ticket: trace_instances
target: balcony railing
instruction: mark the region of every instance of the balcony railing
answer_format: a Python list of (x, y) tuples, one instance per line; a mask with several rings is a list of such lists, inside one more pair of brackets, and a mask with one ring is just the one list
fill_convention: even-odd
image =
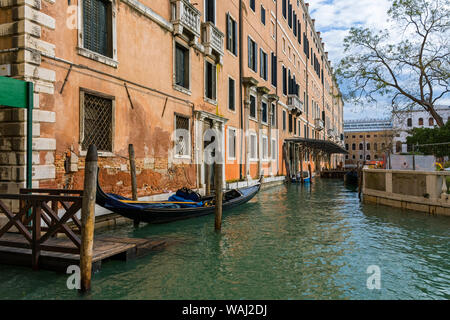
[(174, 26), (174, 30), (176, 34), (183, 34), (183, 31), (186, 30), (194, 36), (194, 40), (197, 40), (200, 36), (200, 19), (201, 15), (200, 11), (193, 6), (188, 0), (171, 0), (172, 10), (172, 22)]
[(221, 61), (224, 54), (224, 35), (213, 23), (209, 22), (202, 23), (202, 43), (205, 49), (205, 53), (211, 56), (215, 54), (219, 59)]
[(324, 128), (324, 121), (322, 119), (318, 118), (316, 118), (315, 120), (314, 118), (315, 128), (318, 131), (322, 131)]
[(291, 111), (299, 115), (300, 113), (301, 115), (304, 111), (303, 108), (303, 104), (302, 102), (297, 95), (296, 95), (290, 94), (292, 95), (288, 95), (288, 98), (287, 105)]

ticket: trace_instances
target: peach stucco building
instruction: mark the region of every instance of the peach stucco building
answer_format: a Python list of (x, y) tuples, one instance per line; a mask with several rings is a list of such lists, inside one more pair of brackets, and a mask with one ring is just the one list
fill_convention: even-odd
[[(131, 189), (127, 161), (129, 144), (133, 144), (137, 159), (139, 195), (151, 195), (184, 186), (199, 188), (204, 187), (208, 146), (211, 141), (208, 129), (212, 128), (221, 133), (214, 142), (224, 150), (224, 176), (227, 181), (285, 174), (285, 163), (293, 158), (284, 141), (290, 137), (330, 140), (343, 146), (343, 103), (324, 44), (308, 12), (308, 4), (297, 0), (192, 1), (184, 0), (0, 0), (0, 75), (35, 82), (35, 97), (33, 155), (33, 178), (35, 187), (81, 188), (83, 179), (84, 159), (88, 145), (94, 143), (100, 151), (101, 182), (107, 190), (127, 195)], [(23, 128), (25, 119), (23, 111), (2, 109), (0, 119), (0, 192), (17, 192), (25, 177)], [(309, 154), (303, 163), (315, 166), (336, 165), (344, 159), (334, 155), (332, 161)]]

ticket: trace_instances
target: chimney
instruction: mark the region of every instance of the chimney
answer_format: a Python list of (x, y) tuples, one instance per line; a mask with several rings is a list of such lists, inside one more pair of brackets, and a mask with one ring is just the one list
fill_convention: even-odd
[(305, 3), (307, 11), (308, 13), (309, 11), (309, 3)]

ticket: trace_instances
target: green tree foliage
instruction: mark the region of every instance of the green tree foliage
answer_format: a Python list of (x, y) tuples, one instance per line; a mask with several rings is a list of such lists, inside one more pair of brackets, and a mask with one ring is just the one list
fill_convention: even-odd
[(434, 118), (439, 126), (444, 126), (443, 118), (435, 112), (435, 108), (441, 100), (448, 97), (450, 89), (450, 2), (446, 0), (393, 0), (391, 7), (388, 12), (390, 19), (390, 30), (377, 30), (359, 27), (353, 27), (344, 41), (346, 57), (342, 59), (336, 73), (341, 82), (345, 81), (349, 91), (345, 97), (347, 101), (355, 103), (375, 103), (382, 95), (391, 98), (394, 111), (403, 111), (416, 106), (421, 106)]
[(450, 156), (450, 144), (445, 144), (446, 142), (450, 142), (450, 120), (443, 127), (427, 128), (415, 128), (410, 131), (411, 135), (407, 137), (407, 145), (420, 145), (414, 149), (420, 153), (428, 155), (434, 155), (438, 157)]

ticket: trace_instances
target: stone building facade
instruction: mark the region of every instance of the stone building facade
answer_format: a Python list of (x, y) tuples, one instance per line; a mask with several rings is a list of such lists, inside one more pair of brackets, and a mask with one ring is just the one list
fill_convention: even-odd
[[(308, 4), (301, 1), (246, 0), (242, 1), (134, 0), (0, 0), (0, 75), (34, 82), (33, 169), (33, 187), (82, 188), (84, 160), (88, 144), (95, 143), (100, 152), (100, 180), (106, 190), (126, 195), (131, 191), (127, 157), (128, 144), (133, 144), (136, 152), (138, 192), (140, 196), (159, 193), (185, 186), (201, 189), (205, 183), (207, 149), (212, 140), (207, 129), (214, 129), (221, 133), (215, 141), (225, 153), (224, 177), (227, 181), (285, 174), (283, 151), (284, 139), (294, 136), (329, 140), (343, 144), (343, 103), (323, 41), (308, 11)], [(23, 184), (25, 168), (25, 115), (23, 111), (1, 108), (0, 115), (0, 192), (16, 193)]]

